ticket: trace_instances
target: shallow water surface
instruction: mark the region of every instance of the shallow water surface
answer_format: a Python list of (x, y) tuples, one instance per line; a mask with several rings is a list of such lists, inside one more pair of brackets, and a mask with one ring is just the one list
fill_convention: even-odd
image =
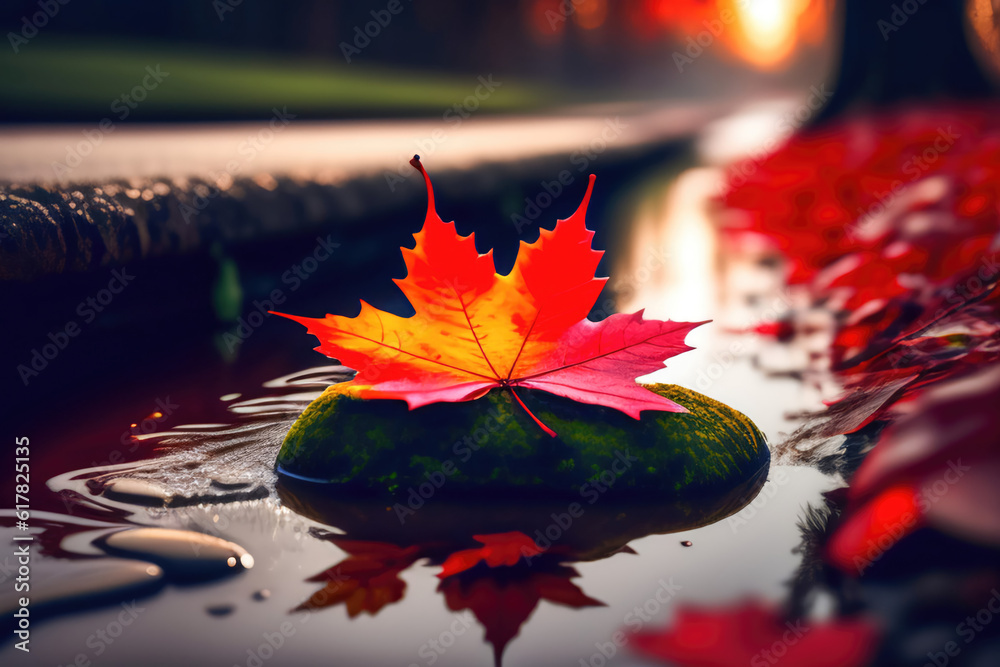
[[(194, 664), (259, 665), (272, 658), (275, 664), (452, 665), (492, 664), (495, 648), (505, 645), (504, 665), (598, 664), (616, 631), (663, 626), (678, 602), (712, 603), (751, 594), (777, 600), (797, 563), (797, 514), (830, 483), (811, 469), (773, 466), (760, 494), (740, 512), (711, 525), (665, 534), (649, 534), (679, 527), (655, 523), (664, 508), (616, 505), (611, 493), (574, 524), (559, 530), (550, 550), (526, 565), (505, 569), (503, 576), (481, 564), (446, 585), (436, 576), (450, 553), (480, 546), (472, 537), (485, 514), (501, 517), (496, 526), (551, 528), (540, 521), (559, 506), (531, 507), (514, 502), (480, 508), (456, 506), (431, 498), (421, 511), (430, 525), (446, 527), (418, 544), (399, 545), (390, 508), (366, 501), (336, 503), (318, 511), (307, 495), (278, 480), (272, 462), (291, 421), (330, 383), (350, 376), (343, 367), (325, 366), (269, 381), (255, 390), (218, 398), (217, 422), (183, 425), (137, 437), (141, 456), (134, 461), (61, 471), (48, 481), (49, 511), (34, 514), (36, 596), (66, 596), (58, 577), (91, 578), (92, 588), (38, 624), (32, 647), (32, 662), (65, 665), (83, 658), (97, 664)], [(750, 376), (768, 382), (743, 359), (707, 390), (709, 394), (733, 393)], [(772, 439), (782, 424), (781, 410), (774, 404), (769, 415), (758, 409), (755, 416)], [(140, 526), (207, 535), (204, 543), (184, 532), (130, 535)], [(613, 664), (644, 664), (616, 647)], [(150, 569), (138, 581), (125, 570), (138, 561)], [(685, 366), (677, 363), (666, 373), (684, 379)], [(695, 354), (712, 356), (712, 342)], [(92, 454), (99, 461), (114, 444)], [(757, 493), (755, 484), (737, 504)]]
[[(714, 604), (750, 596), (779, 601), (800, 560), (798, 523), (805, 508), (836, 483), (811, 468), (777, 465), (722, 497), (696, 499), (688, 508), (615, 500), (613, 489), (571, 522), (565, 519), (568, 500), (462, 503), (431, 497), (405, 529), (391, 507), (370, 498), (332, 497), (275, 473), (274, 460), (291, 423), (326, 386), (350, 378), (350, 370), (334, 365), (312, 367), (270, 352), (235, 365), (255, 373), (199, 371), (183, 390), (165, 389), (153, 412), (116, 438), (99, 414), (92, 430), (71, 423), (33, 469), (33, 502), (33, 626), (31, 664), (160, 665), (370, 665), (374, 666), (491, 665), (502, 656), (503, 665), (649, 665), (615, 643), (616, 632), (664, 627), (679, 603)], [(647, 306), (650, 317), (696, 320), (714, 315), (717, 324), (694, 331), (687, 341), (697, 349), (670, 360), (667, 368), (643, 380), (681, 384), (724, 402), (752, 418), (773, 445), (796, 426), (786, 414), (815, 406), (815, 387), (793, 371), (809, 353), (793, 346), (769, 348), (734, 333), (766, 318), (777, 284), (761, 266), (748, 268), (720, 310), (709, 256), (699, 240), (711, 237), (703, 221), (668, 213), (690, 207), (663, 204), (663, 183), (643, 194), (647, 210), (668, 210), (667, 219), (650, 222), (668, 236), (675, 252), (703, 265), (699, 296), (662, 303), (659, 296), (688, 294), (686, 287), (649, 278), (645, 262), (664, 241), (633, 228), (633, 263), (618, 272), (636, 278), (621, 311)], [(531, 552), (513, 530), (533, 537), (542, 551)], [(0, 646), (1, 659), (21, 658), (10, 642)], [(265, 380), (277, 368), (305, 369)], [(436, 575), (458, 564), (463, 571), (443, 579)], [(703, 183), (695, 194), (704, 200), (710, 189)], [(505, 561), (496, 568), (479, 561)]]

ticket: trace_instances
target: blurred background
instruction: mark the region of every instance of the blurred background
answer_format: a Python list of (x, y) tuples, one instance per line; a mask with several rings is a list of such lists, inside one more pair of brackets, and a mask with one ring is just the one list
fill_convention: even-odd
[(572, 104), (670, 100), (694, 96), (704, 99), (734, 99), (741, 95), (783, 92), (823, 78), (830, 67), (831, 39), (836, 33), (828, 0), (774, 0), (715, 2), (655, 0), (526, 0), (473, 3), (444, 0), (387, 3), (307, 2), (201, 2), (191, 1), (140, 6), (125, 2), (56, 3), (46, 12), (35, 2), (6, 2), (0, 18), (12, 46), (4, 54), (3, 81), (6, 120), (23, 122), (100, 120), (111, 100), (130, 89), (147, 64), (158, 62), (172, 74), (171, 84), (132, 110), (130, 120), (193, 120), (268, 117), (273, 104), (287, 105), (303, 118), (440, 113), (478, 75), (491, 74), (505, 84), (488, 111), (534, 110)]
[[(691, 583), (676, 603), (705, 607), (701, 625), (716, 633), (691, 654), (689, 615), (662, 609), (642, 652), (616, 655), (621, 665), (768, 663), (786, 623), (807, 617), (817, 628), (787, 665), (851, 665), (1000, 664), (1000, 624), (984, 623), (958, 654), (941, 651), (966, 637), (955, 625), (984, 608), (1000, 581), (995, 417), (1000, 243), (1000, 116), (995, 101), (1000, 59), (1000, 4), (991, 0), (287, 0), (212, 0), (138, 3), (121, 0), (9, 0), (0, 7), (0, 326), (4, 351), (3, 431), (31, 436), (37, 509), (47, 513), (46, 567), (57, 576), (79, 554), (61, 542), (82, 502), (87, 520), (141, 520), (184, 526), (231, 520), (227, 536), (252, 546), (260, 567), (250, 575), (289, 608), (312, 592), (302, 579), (328, 565), (329, 552), (276, 506), (273, 487), (248, 506), (225, 502), (180, 514), (153, 493), (136, 506), (109, 503), (88, 480), (163, 452), (152, 445), (177, 429), (265, 420), (303, 408), (313, 387), (334, 381), (310, 336), (267, 312), (357, 314), (359, 299), (404, 316), (413, 309), (390, 279), (406, 274), (399, 250), (423, 224), (427, 193), (409, 158), (418, 153), (434, 182), (438, 211), (507, 272), (519, 247), (576, 210), (591, 173), (598, 177), (586, 220), (605, 255), (597, 274), (611, 277), (590, 318), (645, 308), (649, 318), (714, 321), (688, 337), (695, 347), (650, 379), (685, 385), (744, 412), (766, 433), (775, 463), (762, 500), (730, 521), (676, 535), (639, 537), (637, 566), (588, 562), (580, 569), (607, 607), (562, 616), (532, 605), (512, 626), (511, 665), (601, 664), (593, 639), (609, 636), (665, 570)], [(410, 573), (411, 605), (356, 622), (337, 617), (295, 642), (286, 664), (313, 664), (335, 633), (345, 664), (400, 664), (452, 617), (436, 598), (437, 579)], [(152, 611), (201, 650), (207, 664), (232, 662), (285, 612), (249, 611), (218, 634), (201, 613), (211, 595), (248, 595), (238, 580), (223, 587), (170, 589)], [(181, 661), (188, 646), (156, 639), (156, 628), (127, 633), (106, 664), (148, 664), (149, 645)], [(77, 600), (78, 615), (52, 622), (77, 648), (105, 618)], [(441, 664), (489, 664), (478, 637)], [(261, 480), (271, 473), (272, 443), (246, 437), (241, 446), (254, 447)], [(75, 655), (52, 642), (32, 658), (68, 665)], [(976, 462), (961, 482), (937, 486), (960, 460)], [(157, 481), (182, 497), (175, 478)]]
[[(475, 231), (482, 252), (494, 247), (501, 271), (510, 266), (518, 245), (574, 210), (590, 172), (600, 176), (589, 221), (607, 255), (601, 271), (625, 275), (594, 312), (599, 317), (635, 302), (632, 261), (645, 262), (645, 245), (669, 242), (634, 230), (656, 225), (693, 246), (671, 250), (693, 268), (645, 279), (659, 297), (689, 293), (688, 303), (704, 307), (714, 245), (704, 215), (686, 230), (660, 223), (701, 209), (720, 182), (699, 181), (679, 204), (666, 197), (673, 181), (691, 164), (719, 165), (775, 142), (815, 117), (831, 95), (843, 10), (824, 0), (684, 0), (533, 0), (473, 3), (439, 0), (374, 3), (221, 1), (138, 5), (126, 2), (11, 2), (0, 10), (7, 47), (0, 54), (0, 179), (6, 192), (0, 273), (16, 306), (6, 312), (34, 312), (31, 322), (5, 328), (13, 350), (30, 361), (51, 330), (64, 327), (81, 300), (107, 283), (111, 267), (140, 267), (142, 279), (120, 297), (129, 304), (94, 320), (100, 335), (82, 336), (60, 356), (61, 380), (27, 365), (13, 399), (31, 405), (66, 400), (76, 383), (108, 377), (104, 353), (114, 350), (124, 366), (133, 355), (167, 373), (189, 367), (192, 354), (228, 369), (238, 355), (273, 361), (270, 319), (263, 335), (231, 342), (241, 320), (275, 289), (295, 290), (296, 307), (351, 313), (360, 298), (404, 314), (410, 307), (387, 278), (402, 275), (398, 250), (420, 226), (423, 185), (407, 161), (419, 152), (439, 189), (439, 208), (464, 233)], [(304, 275), (294, 268), (322, 239), (348, 248)], [(685, 277), (692, 290), (664, 288)]]

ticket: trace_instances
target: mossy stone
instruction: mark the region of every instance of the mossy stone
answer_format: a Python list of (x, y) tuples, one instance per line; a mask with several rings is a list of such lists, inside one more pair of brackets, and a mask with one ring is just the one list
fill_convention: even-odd
[(333, 488), (403, 499), (412, 492), (453, 498), (511, 494), (534, 496), (563, 496), (587, 499), (614, 490), (614, 497), (655, 497), (661, 501), (722, 494), (765, 473), (771, 457), (763, 435), (746, 416), (711, 398), (676, 385), (650, 384), (647, 388), (688, 408), (688, 413), (645, 411), (639, 421), (611, 408), (584, 404), (543, 392), (518, 389), (518, 394), (539, 419), (559, 434), (550, 438), (515, 401), (508, 390), (496, 389), (475, 402), (438, 403), (410, 411), (402, 401), (359, 399), (335, 384), (309, 405), (287, 434), (277, 458), (278, 472), (302, 480), (327, 483)]

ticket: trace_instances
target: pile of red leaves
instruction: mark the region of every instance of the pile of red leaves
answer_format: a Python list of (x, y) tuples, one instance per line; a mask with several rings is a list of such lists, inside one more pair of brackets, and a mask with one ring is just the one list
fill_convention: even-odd
[[(789, 283), (801, 285), (837, 315), (830, 360), (845, 389), (845, 399), (830, 406), (830, 411), (861, 410), (848, 432), (856, 432), (876, 422), (889, 425), (851, 483), (844, 524), (831, 543), (830, 558), (839, 566), (859, 573), (872, 555), (936, 516), (935, 527), (1000, 543), (995, 516), (1000, 497), (969, 481), (1000, 464), (1000, 419), (988, 406), (1000, 386), (1000, 175), (1000, 115), (995, 108), (978, 106), (921, 109), (862, 116), (793, 137), (786, 146), (759, 163), (738, 166), (724, 202), (732, 212), (730, 234), (763, 236), (788, 259)], [(974, 498), (991, 504), (960, 518), (955, 506), (969, 507)], [(857, 395), (880, 393), (877, 401), (857, 402)]]
[[(814, 435), (863, 434), (875, 442), (843, 489), (828, 495), (835, 513), (820, 554), (847, 577), (863, 578), (870, 566), (912, 532), (925, 526), (975, 545), (1000, 546), (1000, 328), (1000, 112), (980, 106), (919, 109), (862, 116), (798, 134), (771, 156), (733, 166), (723, 202), (727, 210), (725, 231), (734, 245), (762, 240), (785, 259), (788, 283), (811, 296), (812, 305), (830, 309), (836, 322), (828, 359), (845, 393), (830, 404)], [(672, 628), (638, 636), (633, 644), (644, 653), (685, 666), (771, 664), (778, 648), (797, 665), (869, 665), (876, 636), (869, 624), (850, 618), (829, 622), (790, 643), (778, 611), (750, 602), (744, 606), (711, 610), (680, 609)], [(794, 333), (789, 321), (758, 333), (790, 339)]]

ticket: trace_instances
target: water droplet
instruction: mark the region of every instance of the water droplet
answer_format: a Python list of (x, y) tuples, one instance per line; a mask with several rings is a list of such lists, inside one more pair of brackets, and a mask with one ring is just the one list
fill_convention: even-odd
[(268, 589), (261, 589), (253, 593), (252, 598), (256, 601), (262, 601), (266, 600), (270, 597), (271, 593)]
[(685, 547), (689, 547), (693, 546), (693, 542), (689, 541), (690, 540), (686, 540), (681, 542), (681, 545)]

